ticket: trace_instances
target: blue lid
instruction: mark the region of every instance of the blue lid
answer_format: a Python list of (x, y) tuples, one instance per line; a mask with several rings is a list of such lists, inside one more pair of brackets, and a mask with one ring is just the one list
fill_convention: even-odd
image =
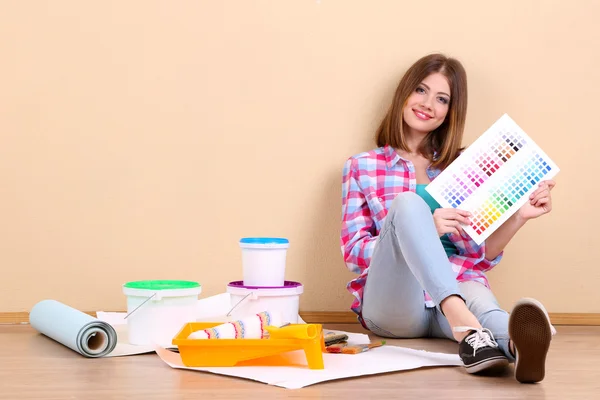
[(277, 238), (261, 237), (258, 237), (254, 238), (242, 238), (239, 243), (248, 244), (289, 244), (288, 240), (284, 238)]

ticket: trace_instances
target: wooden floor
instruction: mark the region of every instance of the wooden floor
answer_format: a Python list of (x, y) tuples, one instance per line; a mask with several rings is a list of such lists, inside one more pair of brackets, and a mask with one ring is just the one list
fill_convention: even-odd
[[(548, 357), (546, 380), (536, 385), (523, 385), (516, 382), (512, 375), (512, 366), (501, 376), (471, 376), (458, 367), (432, 368), (323, 383), (296, 390), (289, 390), (250, 381), (205, 373), (171, 369), (154, 354), (119, 358), (88, 359), (40, 335), (28, 326), (0, 325), (0, 399), (186, 399), (205, 399), (207, 395), (220, 399), (273, 398), (384, 398), (421, 399), (596, 399), (600, 398), (600, 327), (559, 327)], [(391, 340), (388, 344), (434, 351), (455, 353), (457, 345), (448, 340)], [(357, 325), (331, 325), (327, 328), (358, 332), (365, 332)]]

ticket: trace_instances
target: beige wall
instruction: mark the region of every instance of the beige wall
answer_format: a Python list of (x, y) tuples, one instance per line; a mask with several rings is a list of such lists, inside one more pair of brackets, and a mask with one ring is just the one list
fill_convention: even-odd
[(468, 70), (470, 95), (466, 143), (471, 142), (505, 112), (512, 116), (560, 166), (553, 214), (525, 227), (508, 247), (505, 259), (489, 276), (504, 307), (523, 295), (543, 299), (551, 312), (600, 312), (600, 270), (597, 265), (598, 187), (594, 185), (598, 146), (597, 109), (600, 92), (598, 1), (532, 1), (433, 1), (427, 2), (323, 0), (267, 1), (124, 1), (86, 2), (74, 1), (0, 2), (0, 279), (0, 312), (29, 310), (40, 299), (53, 298), (85, 310), (125, 308), (120, 284), (134, 279), (179, 278), (201, 281), (205, 296), (222, 292), (229, 281), (241, 279), (241, 254), (236, 241), (246, 235), (278, 235), (291, 239), (286, 278), (305, 283), (301, 310), (347, 310), (352, 299), (344, 287), (352, 275), (345, 270), (339, 248), (341, 167), (348, 156), (373, 147), (372, 134), (402, 73), (417, 57), (440, 50), (461, 59)]

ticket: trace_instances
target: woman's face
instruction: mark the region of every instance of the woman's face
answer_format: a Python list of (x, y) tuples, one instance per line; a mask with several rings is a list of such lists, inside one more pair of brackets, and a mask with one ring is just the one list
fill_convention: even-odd
[(425, 135), (439, 127), (444, 121), (449, 110), (450, 98), (451, 94), (449, 85), (445, 76), (440, 73), (433, 73), (424, 79), (421, 83), (409, 97), (403, 110), (403, 118), (408, 127), (410, 132), (414, 134)]

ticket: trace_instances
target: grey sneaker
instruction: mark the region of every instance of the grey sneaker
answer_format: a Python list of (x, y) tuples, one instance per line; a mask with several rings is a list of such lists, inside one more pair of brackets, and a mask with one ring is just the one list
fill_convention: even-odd
[(557, 332), (551, 324), (548, 314), (544, 307), (539, 301), (529, 298), (525, 298), (518, 301), (511, 312), (509, 319), (509, 336), (515, 347), (515, 378), (522, 383), (535, 383), (543, 380), (545, 376), (545, 362), (552, 338)]

